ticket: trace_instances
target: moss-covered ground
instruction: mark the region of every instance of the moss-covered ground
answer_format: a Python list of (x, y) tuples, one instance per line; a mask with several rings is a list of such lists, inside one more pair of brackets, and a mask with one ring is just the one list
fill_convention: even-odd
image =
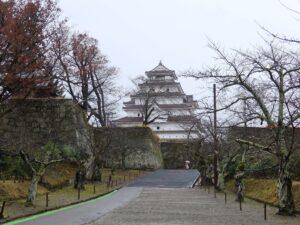
[[(248, 178), (244, 180), (246, 191), (246, 197), (248, 197), (257, 200), (266, 202), (273, 205), (277, 205), (277, 180), (275, 179), (260, 179)], [(294, 181), (293, 184), (293, 191), (296, 208), (300, 209), (300, 182), (298, 181)], [(235, 191), (235, 187), (234, 180), (231, 180), (226, 183), (226, 190), (234, 192)]]
[[(74, 189), (71, 181), (73, 178), (77, 168), (70, 166), (72, 167), (68, 167), (69, 172), (60, 172), (57, 179), (54, 178), (55, 169), (51, 173), (52, 175), (47, 174), (45, 180), (50, 188), (47, 188), (41, 185), (38, 186), (38, 192), (34, 207), (25, 207), (25, 202), (28, 189), (30, 183), (29, 181), (19, 182), (15, 182), (12, 180), (0, 181), (0, 201), (7, 201), (4, 213), (5, 217), (10, 219), (37, 213), (48, 209), (60, 207), (81, 201), (96, 197), (96, 196), (104, 194), (124, 185), (137, 177), (145, 174), (145, 171), (131, 170), (116, 170), (112, 176), (113, 186), (107, 187), (107, 182), (108, 178), (111, 174), (111, 169), (102, 169), (102, 174), (103, 182), (91, 183), (86, 183), (85, 190), (80, 191), (80, 200), (78, 200), (78, 190)], [(48, 193), (49, 200), (47, 209), (46, 205), (46, 193)], [(67, 185), (65, 185), (68, 179), (71, 183)], [(51, 189), (52, 187), (56, 187), (55, 189)]]

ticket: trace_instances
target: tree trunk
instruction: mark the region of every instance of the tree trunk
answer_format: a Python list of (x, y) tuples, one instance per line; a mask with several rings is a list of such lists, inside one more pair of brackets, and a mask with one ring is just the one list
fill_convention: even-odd
[(125, 159), (126, 157), (124, 152), (123, 152), (121, 157), (122, 165), (122, 170), (126, 170), (126, 166)]
[(237, 173), (234, 178), (235, 178), (236, 194), (236, 201), (244, 201), (245, 193), (245, 186), (243, 181), (244, 173), (245, 172), (241, 171)]
[(41, 177), (41, 176), (34, 174), (33, 174), (30, 186), (28, 192), (28, 194), (25, 206), (27, 206), (25, 207), (31, 206), (33, 205), (36, 198), (37, 190), (37, 186), (39, 181)]
[(284, 129), (279, 127), (277, 132), (277, 148), (279, 164), (278, 185), (277, 184), (278, 190), (277, 189), (278, 195), (278, 199), (279, 207), (278, 214), (283, 215), (293, 215), (295, 210), (295, 206), (294, 201), (292, 190), (292, 180), (290, 170), (290, 165), (289, 163), (290, 159), (290, 155), (286, 146), (286, 143), (284, 137)]
[(294, 200), (292, 190), (292, 180), (288, 169), (287, 166), (282, 166), (279, 171), (278, 188), (278, 197), (279, 209), (278, 214), (281, 215), (293, 215), (295, 210)]
[(99, 164), (100, 163), (94, 162), (93, 169), (92, 179), (93, 181), (97, 181), (101, 182), (102, 180), (102, 176)]
[(225, 184), (225, 180), (224, 171), (220, 171), (218, 174), (218, 181), (217, 186), (219, 190), (224, 190)]

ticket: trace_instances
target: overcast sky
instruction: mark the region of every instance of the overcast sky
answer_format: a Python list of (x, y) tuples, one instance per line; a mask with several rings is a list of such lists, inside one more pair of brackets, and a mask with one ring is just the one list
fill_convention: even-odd
[[(108, 57), (112, 64), (120, 68), (120, 83), (126, 91), (130, 86), (130, 78), (140, 75), (156, 66), (160, 59), (168, 67), (179, 73), (190, 68), (197, 69), (213, 62), (213, 53), (207, 46), (207, 37), (227, 48), (245, 48), (262, 43), (260, 36), (263, 32), (259, 28), (259, 24), (276, 33), (300, 38), (300, 16), (287, 9), (277, 0), (60, 0), (59, 4), (63, 11), (63, 15), (69, 18), (69, 23), (75, 30), (87, 32), (99, 40), (101, 50)], [(189, 80), (180, 79), (186, 93), (201, 97), (201, 87), (206, 85)], [(281, 0), (286, 6), (300, 11), (300, 0)]]

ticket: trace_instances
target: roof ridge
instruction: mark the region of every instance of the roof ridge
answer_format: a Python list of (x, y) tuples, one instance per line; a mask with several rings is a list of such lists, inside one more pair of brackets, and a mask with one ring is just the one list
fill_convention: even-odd
[(164, 65), (161, 60), (160, 60), (158, 65), (154, 68), (150, 71), (172, 71)]

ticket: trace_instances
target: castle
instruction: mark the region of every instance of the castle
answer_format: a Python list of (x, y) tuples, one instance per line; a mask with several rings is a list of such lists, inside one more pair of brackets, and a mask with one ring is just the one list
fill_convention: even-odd
[(197, 101), (194, 100), (192, 95), (186, 95), (183, 90), (174, 70), (170, 70), (160, 62), (153, 70), (144, 72), (147, 77), (143, 82), (138, 84), (138, 90), (130, 95), (130, 101), (124, 102), (123, 110), (127, 113), (127, 116), (114, 121), (114, 125), (123, 127), (140, 126), (145, 125), (150, 127), (159, 136), (162, 141), (167, 140), (184, 140), (198, 137), (198, 133), (196, 126), (197, 121), (195, 115), (195, 111), (198, 106)]

